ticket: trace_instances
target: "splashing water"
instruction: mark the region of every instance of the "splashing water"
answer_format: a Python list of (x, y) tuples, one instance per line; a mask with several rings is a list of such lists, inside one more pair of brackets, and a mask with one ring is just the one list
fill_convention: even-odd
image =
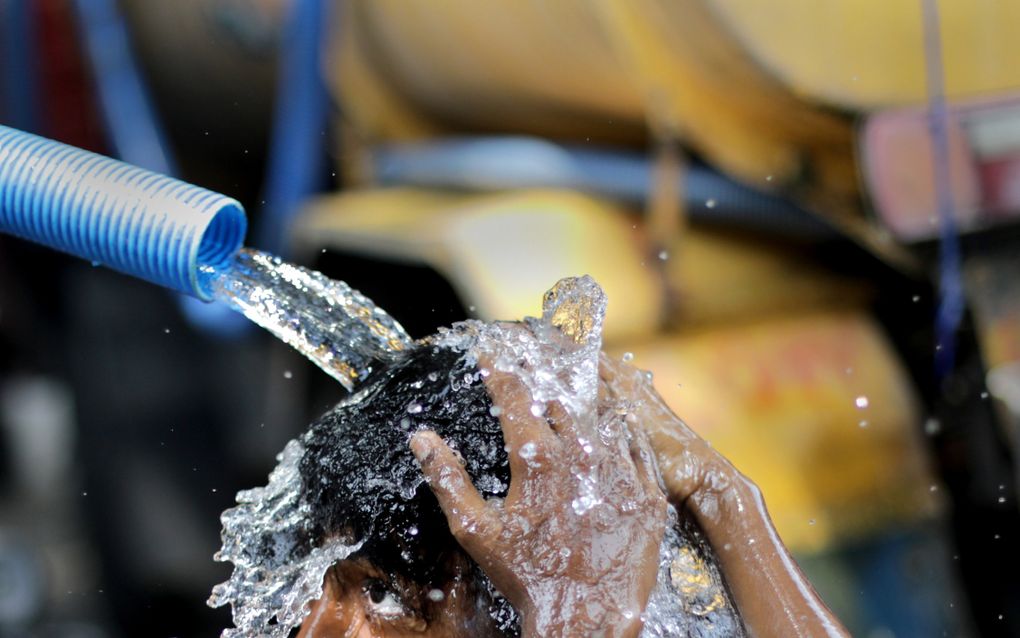
[(304, 450), (300, 442), (292, 440), (277, 458), (279, 464), (270, 475), (268, 486), (239, 492), (236, 498), (238, 505), (222, 514), (222, 548), (213, 556), (216, 561), (230, 561), (236, 566), (230, 579), (214, 588), (208, 604), (213, 607), (231, 604), (235, 629), (225, 629), (220, 638), (248, 638), (256, 636), (286, 638), (307, 614), (306, 604), (322, 596), (324, 574), (335, 563), (348, 557), (360, 547), (357, 543), (346, 544), (334, 538), (310, 549), (309, 509), (301, 498), (299, 466)]
[(288, 263), (273, 255), (246, 248), (238, 252), (229, 268), (220, 270), (205, 269), (203, 274), (209, 278), (214, 298), (226, 303), (297, 350), (349, 390), (366, 378), (376, 365), (413, 344), (411, 338), (397, 322), (369, 299), (343, 282), (331, 279), (318, 272)]
[[(359, 551), (367, 540), (322, 533), (321, 495), (350, 490), (410, 499), (424, 480), (410, 456), (371, 475), (327, 477), (314, 497), (309, 493), (308, 467), (318, 476), (329, 469), (322, 433), (352, 431), (370, 421), (377, 437), (389, 436), (402, 444), (415, 429), (435, 428), (434, 416), (478, 390), (485, 372), (477, 370), (478, 356), (483, 353), (497, 369), (517, 373), (538, 405), (556, 399), (574, 419), (591, 419), (597, 436), (606, 441), (620, 436), (619, 420), (599, 418), (615, 411), (598, 401), (598, 364), (606, 299), (601, 289), (590, 277), (564, 279), (545, 295), (542, 318), (528, 318), (520, 325), (466, 321), (415, 344), (387, 314), (344, 284), (255, 251), (243, 251), (232, 270), (213, 279), (216, 294), (313, 360), (348, 388), (360, 383), (382, 363), (384, 370), (284, 449), (266, 487), (239, 492), (236, 506), (221, 515), (223, 547), (214, 558), (235, 564), (230, 579), (214, 588), (209, 605), (231, 605), (235, 628), (223, 631), (222, 638), (262, 637), (285, 638), (309, 613), (309, 603), (322, 596), (323, 579), (329, 567)], [(658, 580), (644, 613), (644, 637), (745, 635), (711, 551), (695, 525), (671, 509), (671, 522), (661, 545)], [(411, 354), (424, 350), (459, 353), (448, 375), (424, 374), (410, 385), (421, 390), (421, 398), (396, 406), (388, 422), (366, 417), (385, 399), (384, 387)], [(484, 471), (468, 467), (477, 486), (488, 496), (506, 494), (508, 473), (492, 451), (468, 462), (488, 462)], [(601, 503), (605, 488), (594, 474), (577, 476), (579, 491), (572, 508), (579, 517)], [(503, 446), (492, 404), (479, 408), (491, 422), (498, 449)], [(406, 530), (408, 536), (418, 537), (421, 521)]]

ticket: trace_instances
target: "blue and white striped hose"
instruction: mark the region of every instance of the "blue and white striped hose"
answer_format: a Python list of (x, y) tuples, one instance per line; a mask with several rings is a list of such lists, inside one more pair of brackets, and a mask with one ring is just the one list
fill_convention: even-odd
[(224, 266), (242, 245), (247, 225), (244, 209), (236, 200), (206, 189), (71, 146), (0, 125), (0, 232), (11, 234), (207, 301), (212, 298), (200, 266)]

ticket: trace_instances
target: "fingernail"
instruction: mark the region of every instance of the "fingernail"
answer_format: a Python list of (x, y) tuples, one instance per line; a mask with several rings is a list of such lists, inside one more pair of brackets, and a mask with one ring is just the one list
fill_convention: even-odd
[(413, 453), (419, 462), (423, 462), (429, 453), (429, 446), (424, 436), (420, 433), (414, 433), (410, 440), (410, 447)]

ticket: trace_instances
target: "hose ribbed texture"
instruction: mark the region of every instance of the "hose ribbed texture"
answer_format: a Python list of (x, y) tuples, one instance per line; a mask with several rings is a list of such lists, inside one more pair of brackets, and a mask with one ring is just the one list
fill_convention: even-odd
[(63, 251), (142, 279), (207, 300), (212, 299), (199, 266), (223, 266), (240, 247), (247, 227), (243, 207), (232, 198), (109, 158), (0, 125), (0, 231)]

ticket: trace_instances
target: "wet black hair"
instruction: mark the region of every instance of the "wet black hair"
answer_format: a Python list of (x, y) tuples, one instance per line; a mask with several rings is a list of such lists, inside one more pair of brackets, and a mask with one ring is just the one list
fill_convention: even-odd
[[(484, 497), (505, 497), (510, 481), (509, 461), (498, 418), (490, 412), (493, 405), (475, 364), (461, 352), (426, 344), (417, 347), (372, 377), (354, 399), (342, 403), (314, 423), (302, 439), (305, 450), (299, 465), (303, 498), (309, 507), (308, 545), (334, 535), (347, 535), (349, 540), (364, 540), (359, 550), (351, 558), (363, 557), (391, 577), (404, 578), (423, 587), (441, 587), (450, 576), (447, 557), (460, 549), (437, 502), (409, 448), (410, 434), (421, 429), (432, 429), (463, 456), (468, 474)], [(702, 533), (686, 513), (679, 512), (670, 552), (685, 559), (670, 565), (669, 579), (691, 577), (698, 586), (682, 593), (667, 587), (659, 604), (667, 617), (658, 618), (674, 626), (673, 634), (702, 638), (746, 636), (716, 563), (716, 559)], [(507, 636), (520, 636), (519, 616), (507, 600), (498, 594), (485, 573), (471, 560), (474, 583), (486, 601), (494, 629)]]
[[(436, 432), (455, 449), (463, 451), (467, 472), (484, 497), (505, 496), (510, 482), (509, 464), (499, 421), (490, 411), (492, 404), (476, 366), (461, 352), (432, 345), (420, 345), (372, 377), (354, 398), (341, 404), (313, 423), (303, 440), (305, 451), (299, 467), (304, 498), (310, 507), (311, 536), (321, 538), (339, 534), (364, 542), (353, 558), (363, 557), (392, 577), (402, 577), (424, 586), (442, 586), (448, 556), (460, 549), (407, 444), (412, 433), (425, 428)], [(498, 595), (483, 572), (472, 562), (477, 584), (491, 596), (490, 613), (498, 629), (509, 635), (520, 635), (517, 614), (505, 599)]]

